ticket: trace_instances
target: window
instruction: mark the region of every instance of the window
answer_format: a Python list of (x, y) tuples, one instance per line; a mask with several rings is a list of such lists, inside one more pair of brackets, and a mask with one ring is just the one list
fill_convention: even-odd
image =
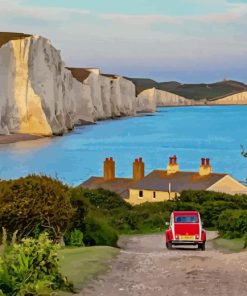
[(139, 191), (139, 198), (143, 198), (143, 191)]
[(156, 192), (154, 190), (153, 194), (153, 198), (156, 198)]
[(198, 217), (196, 216), (176, 216), (175, 219), (175, 223), (198, 223), (199, 221), (198, 222)]

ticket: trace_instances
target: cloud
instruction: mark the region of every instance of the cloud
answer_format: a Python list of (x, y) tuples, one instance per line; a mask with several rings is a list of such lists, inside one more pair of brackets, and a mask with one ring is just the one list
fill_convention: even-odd
[[(29, 5), (25, 7), (23, 0), (0, 0), (1, 30), (12, 31), (18, 31), (41, 35), (50, 39), (55, 47), (62, 50), (62, 56), (67, 65), (91, 67), (100, 67), (102, 71), (130, 75), (136, 73), (141, 76), (150, 76), (149, 73), (159, 73), (160, 77), (164, 73), (179, 73), (185, 77), (192, 74), (199, 69), (203, 72), (207, 73), (215, 71), (215, 75), (227, 67), (234, 72), (239, 66), (247, 68), (246, 58), (247, 54), (247, 40), (246, 36), (247, 28), (247, 4), (226, 3), (227, 0), (187, 0), (191, 2), (210, 2), (212, 10), (205, 10), (203, 15), (191, 15), (176, 16), (157, 14), (133, 15), (106, 13), (98, 13), (89, 10), (55, 7), (40, 7)], [(215, 1), (222, 6), (222, 10), (213, 9)], [(231, 74), (227, 72), (223, 75), (230, 77)]]
[(226, 23), (230, 23), (236, 20), (238, 20), (247, 16), (247, 4), (234, 4), (226, 3), (225, 6), (225, 11), (221, 13), (216, 14), (212, 13), (204, 15), (174, 16), (164, 15), (140, 15), (118, 14), (100, 14), (99, 17), (105, 20), (120, 22), (131, 23), (137, 25), (165, 24), (182, 24), (186, 22), (205, 22)]
[(38, 20), (49, 21), (65, 20), (71, 18), (71, 15), (81, 16), (90, 14), (90, 10), (76, 9), (56, 7), (47, 7), (37, 6), (33, 7), (23, 5), (24, 1), (20, 0), (14, 0), (10, 1), (4, 0), (0, 0), (0, 17), (12, 17), (10, 18), (18, 17), (33, 18)]

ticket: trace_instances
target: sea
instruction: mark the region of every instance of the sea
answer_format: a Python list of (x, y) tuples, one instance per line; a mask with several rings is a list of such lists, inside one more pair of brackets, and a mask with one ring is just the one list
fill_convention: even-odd
[(61, 137), (50, 138), (4, 145), (0, 145), (0, 179), (12, 179), (32, 174), (38, 174), (51, 176), (71, 185), (78, 185), (92, 176), (103, 176), (103, 162), (106, 157), (113, 157), (116, 163), (116, 175), (120, 177), (130, 177), (132, 173), (132, 163), (136, 157), (142, 157), (145, 163), (145, 174), (155, 169), (165, 170), (170, 156), (177, 155), (180, 170), (187, 171), (198, 171), (201, 158), (210, 158), (213, 172), (229, 174), (240, 181), (245, 181), (247, 177), (247, 159), (241, 155), (242, 149), (247, 149), (247, 106), (197, 106), (193, 107), (169, 107), (158, 108), (156, 113), (112, 120), (101, 121), (94, 125), (77, 127), (74, 131)]

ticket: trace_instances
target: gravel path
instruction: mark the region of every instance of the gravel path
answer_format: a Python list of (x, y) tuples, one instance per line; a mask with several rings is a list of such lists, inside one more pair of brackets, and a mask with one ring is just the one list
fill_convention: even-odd
[(216, 234), (211, 231), (208, 235), (207, 249), (205, 252), (194, 249), (176, 249), (169, 251), (165, 249), (164, 238), (162, 235), (153, 235), (125, 237), (120, 240), (119, 245), (122, 249), (120, 255), (110, 263), (110, 269), (108, 273), (91, 282), (80, 294), (88, 296), (155, 296), (179, 296), (183, 295), (204, 296), (216, 296), (220, 295), (243, 296), (247, 296), (247, 252), (235, 254), (224, 254), (214, 249), (210, 240), (214, 238)]

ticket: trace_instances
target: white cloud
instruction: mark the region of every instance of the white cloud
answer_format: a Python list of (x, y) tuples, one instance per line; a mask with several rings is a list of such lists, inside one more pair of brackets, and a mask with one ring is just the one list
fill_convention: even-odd
[(236, 20), (247, 17), (247, 4), (231, 4), (227, 3), (221, 8), (225, 8), (225, 12), (214, 14), (212, 13), (204, 15), (179, 16), (157, 15), (140, 15), (118, 14), (101, 14), (98, 16), (104, 20), (107, 20), (119, 22), (131, 23), (137, 25), (164, 24), (182, 24), (186, 22), (194, 21), (199, 22), (205, 22), (226, 23), (230, 23)]
[[(215, 73), (227, 65), (231, 68), (246, 64), (247, 48), (246, 36), (247, 28), (247, 4), (226, 4), (225, 0), (206, 0), (213, 2), (222, 2), (222, 13), (208, 14), (201, 16), (177, 16), (173, 17), (166, 15), (136, 15), (114, 14), (97, 14), (92, 11), (59, 8), (23, 6), (23, 0), (0, 0), (0, 8), (1, 30), (12, 31), (19, 31), (34, 34), (38, 34), (51, 39), (54, 46), (62, 50), (62, 55), (67, 65), (77, 66), (100, 67), (103, 71), (121, 73), (128, 75), (137, 71), (145, 73), (168, 71), (174, 70), (186, 73), (200, 69), (215, 68)], [(207, 1), (205, 0), (187, 0), (191, 1)], [(231, 75), (226, 73), (227, 77)]]
[(66, 8), (52, 7), (48, 7), (34, 6), (36, 7), (28, 6), (24, 6), (22, 0), (0, 0), (0, 17), (9, 17), (13, 18), (16, 17), (21, 18), (19, 17), (33, 18), (38, 20), (49, 21), (65, 20), (71, 18), (71, 15), (76, 15), (81, 16), (90, 14), (90, 10), (74, 9)]

